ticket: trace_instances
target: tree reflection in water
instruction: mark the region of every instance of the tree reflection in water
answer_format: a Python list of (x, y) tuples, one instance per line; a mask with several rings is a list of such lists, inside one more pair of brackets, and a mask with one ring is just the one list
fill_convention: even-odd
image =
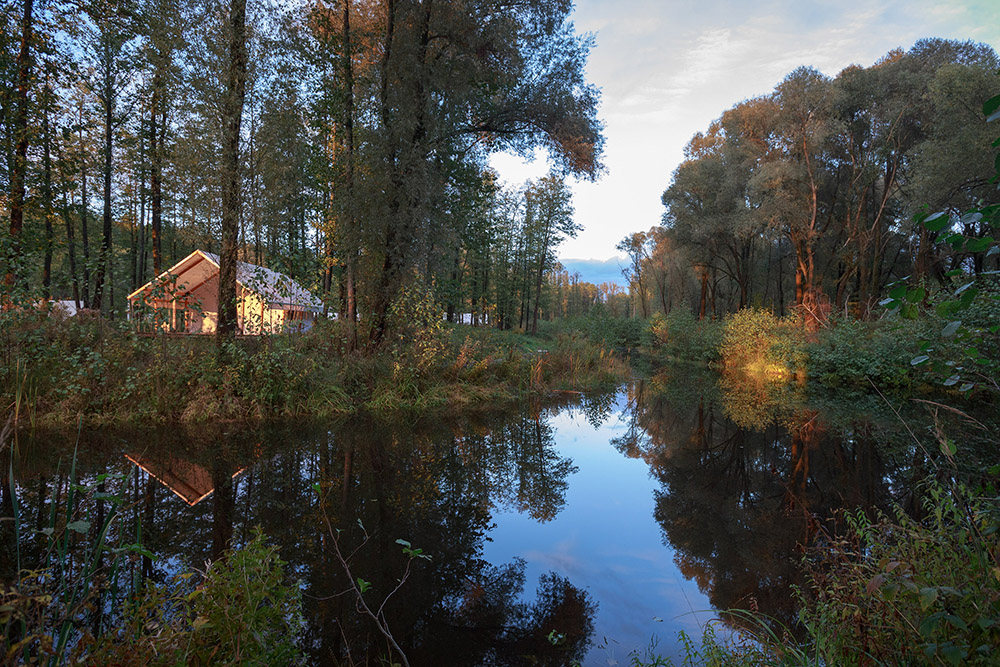
[[(236, 426), (205, 426), (140, 433), (85, 433), (78, 453), (79, 482), (88, 483), (104, 472), (126, 470), (133, 464), (124, 457), (186, 461), (175, 469), (201, 470), (211, 482), (211, 494), (191, 506), (140, 468), (131, 479), (131, 499), (120, 525), (130, 530), (140, 521), (146, 547), (160, 558), (141, 558), (131, 566), (159, 581), (217, 555), (229, 541), (244, 544), (256, 524), (277, 544), (292, 573), (302, 581), (307, 629), (304, 639), (311, 662), (318, 664), (377, 664), (387, 645), (373, 623), (357, 613), (348, 580), (329, 550), (330, 538), (321, 519), (321, 498), (347, 552), (356, 548), (366, 533), (372, 537), (352, 558), (352, 574), (372, 583), (367, 596), (380, 600), (395, 586), (406, 562), (396, 539), (407, 539), (433, 557), (417, 563), (402, 592), (385, 605), (385, 618), (413, 664), (565, 664), (584, 655), (591, 642), (596, 606), (587, 593), (553, 572), (542, 577), (533, 603), (522, 602), (525, 584), (523, 560), (495, 567), (482, 560), (483, 541), (496, 508), (515, 508), (542, 522), (552, 520), (564, 505), (568, 475), (575, 471), (571, 460), (557, 454), (547, 410), (531, 405), (511, 416), (464, 421), (460, 427), (443, 423), (392, 425), (371, 421), (244, 430)], [(68, 479), (63, 473), (73, 450), (54, 451), (49, 443), (66, 439), (65, 434), (40, 434), (32, 440), (20, 442), (15, 467), (22, 520), (44, 515), (64, 494)], [(36, 534), (23, 537), (20, 551), (25, 562), (40, 558), (44, 543)], [(14, 566), (5, 563), (8, 579)], [(3, 496), (5, 511), (12, 504)]]
[(901, 497), (922, 473), (907, 427), (882, 405), (882, 414), (871, 411), (872, 403), (859, 402), (852, 410), (844, 401), (833, 404), (807, 394), (802, 387), (773, 384), (745, 376), (701, 377), (687, 369), (671, 369), (668, 374), (635, 383), (628, 393), (624, 435), (611, 442), (625, 455), (645, 460), (661, 487), (655, 494), (655, 517), (663, 531), (664, 542), (675, 549), (675, 561), (686, 577), (694, 579), (716, 609), (756, 609), (792, 628), (798, 615), (791, 586), (803, 584), (800, 567), (804, 547), (813, 544), (819, 531), (836, 533), (840, 510), (884, 508)]
[[(191, 498), (205, 498), (191, 506), (143, 470), (132, 476), (120, 529), (138, 535), (159, 560), (137, 557), (122, 578), (147, 576), (163, 582), (179, 570), (200, 567), (229, 539), (243, 545), (257, 524), (279, 546), (293, 576), (301, 580), (307, 625), (304, 638), (311, 664), (375, 664), (386, 654), (386, 642), (375, 624), (358, 614), (346, 574), (332, 555), (324, 514), (336, 524), (344, 551), (351, 552), (371, 536), (352, 558), (351, 573), (371, 583), (365, 598), (381, 601), (396, 585), (407, 560), (396, 540), (404, 538), (433, 557), (417, 563), (403, 590), (384, 607), (388, 625), (413, 664), (565, 664), (584, 655), (594, 633), (596, 605), (586, 593), (555, 573), (542, 576), (532, 597), (523, 560), (491, 565), (484, 560), (484, 541), (503, 512), (519, 512), (572, 543), (595, 536), (587, 517), (565, 524), (567, 498), (569, 478), (577, 468), (565, 453), (578, 445), (582, 487), (613, 498), (617, 484), (601, 440), (557, 443), (551, 418), (556, 408), (574, 404), (595, 428), (611, 416), (612, 446), (625, 456), (643, 461), (654, 481), (652, 519), (633, 492), (621, 511), (634, 510), (617, 528), (639, 552), (660, 533), (682, 574), (695, 581), (716, 609), (755, 608), (791, 627), (797, 615), (790, 587), (801, 582), (802, 547), (835, 530), (841, 508), (869, 510), (897, 501), (919, 508), (914, 484), (932, 467), (933, 443), (915, 444), (909, 432), (932, 433), (917, 426), (927, 410), (913, 407), (902, 424), (877, 396), (830, 396), (734, 376), (721, 378), (683, 368), (635, 382), (622, 397), (568, 395), (559, 406), (526, 406), (509, 414), (447, 423), (388, 424), (371, 421), (273, 426), (249, 431), (235, 425), (174, 428), (151, 432), (85, 433), (79, 447), (80, 481), (92, 486), (100, 474), (134, 468), (125, 453), (165, 480), (186, 475)], [(13, 460), (22, 526), (41, 526), (49, 515), (64, 516), (72, 448), (52, 447), (52, 442), (75, 442), (76, 435), (37, 433), (34, 441), (20, 441)], [(608, 608), (625, 617), (629, 605), (659, 615), (676, 590), (636, 564), (648, 554), (581, 547), (583, 565), (572, 575), (601, 591)], [(587, 577), (601, 572), (602, 584), (624, 570), (650, 585), (630, 588), (625, 603)], [(40, 562), (46, 539), (37, 530), (21, 531), (20, 558), (28, 565)], [(970, 436), (954, 424), (944, 425), (969, 455), (975, 451)], [(14, 548), (0, 551), (4, 579), (14, 577)], [(3, 488), (0, 511), (13, 513), (13, 497)], [(3, 531), (4, 545), (13, 545), (11, 531)]]

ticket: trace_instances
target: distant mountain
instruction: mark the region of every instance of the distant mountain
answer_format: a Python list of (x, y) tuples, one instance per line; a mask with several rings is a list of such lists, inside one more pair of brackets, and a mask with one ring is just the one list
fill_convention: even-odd
[(623, 287), (627, 286), (627, 282), (622, 274), (622, 269), (628, 260), (618, 257), (613, 257), (606, 260), (586, 259), (563, 259), (559, 260), (569, 274), (579, 273), (582, 281), (588, 282), (598, 285), (605, 282), (615, 283)]

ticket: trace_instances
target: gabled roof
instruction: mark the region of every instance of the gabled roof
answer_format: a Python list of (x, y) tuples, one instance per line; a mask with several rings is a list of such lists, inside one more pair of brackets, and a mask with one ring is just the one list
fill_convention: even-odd
[[(322, 310), (322, 303), (311, 293), (291, 278), (274, 270), (244, 262), (237, 262), (237, 283), (245, 289), (255, 292), (267, 301), (271, 307), (290, 306), (316, 311)], [(154, 283), (172, 277), (177, 279), (178, 284), (186, 284), (189, 289), (195, 284), (204, 283), (206, 275), (218, 274), (221, 260), (218, 255), (200, 250), (196, 250), (159, 276), (127, 296), (131, 300), (147, 289), (151, 289)]]
[[(124, 457), (149, 474), (186, 502), (189, 506), (193, 506), (206, 498), (214, 492), (214, 481), (210, 471), (201, 466), (183, 459), (168, 455), (157, 458), (125, 452)], [(231, 474), (233, 479), (247, 468), (241, 467)]]

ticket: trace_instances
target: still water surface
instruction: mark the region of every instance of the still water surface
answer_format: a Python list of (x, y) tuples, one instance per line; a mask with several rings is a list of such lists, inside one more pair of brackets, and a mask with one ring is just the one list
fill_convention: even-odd
[[(415, 562), (412, 575), (386, 607), (388, 623), (415, 665), (565, 664), (574, 656), (587, 665), (628, 664), (628, 655), (657, 641), (660, 654), (677, 656), (680, 630), (697, 637), (716, 609), (753, 608), (790, 625), (796, 616), (791, 586), (802, 581), (797, 568), (803, 549), (822, 531), (836, 531), (840, 508), (874, 509), (895, 502), (919, 509), (912, 482), (926, 474), (929, 457), (908, 432), (929, 439), (932, 414), (926, 406), (862, 395), (829, 397), (671, 369), (610, 394), (589, 396), (566, 394), (547, 403), (528, 403), (496, 415), (388, 423), (367, 420), (272, 425), (253, 429), (232, 425), (180, 426), (150, 431), (82, 432), (77, 457), (82, 482), (108, 471), (131, 472), (122, 530), (142, 526), (143, 543), (159, 558), (135, 564), (148, 576), (165, 581), (178, 572), (201, 566), (231, 541), (240, 545), (258, 524), (276, 545), (303, 589), (306, 623), (303, 639), (313, 664), (375, 663), (384, 646), (373, 627), (356, 613), (344, 573), (333, 556), (326, 518), (339, 530), (344, 551), (357, 549), (351, 574), (371, 582), (376, 600), (393, 589), (406, 564), (396, 539), (405, 539), (433, 557)], [(53, 506), (64, 501), (75, 434), (38, 433), (19, 441), (14, 465), (21, 525), (42, 527)], [(990, 437), (952, 413), (938, 415), (944, 426), (970, 443)], [(40, 557), (45, 537), (25, 530), (18, 549), (23, 564)], [(14, 569), (13, 552), (5, 547), (2, 565), (5, 578)], [(886, 406), (903, 408), (910, 429)], [(4, 515), (14, 507), (5, 490)]]

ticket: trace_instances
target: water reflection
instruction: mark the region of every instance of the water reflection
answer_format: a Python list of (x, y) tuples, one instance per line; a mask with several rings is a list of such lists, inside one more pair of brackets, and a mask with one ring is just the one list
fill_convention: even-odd
[[(660, 485), (656, 495), (655, 518), (662, 528), (664, 542), (675, 550), (675, 561), (685, 576), (695, 580), (716, 609), (757, 609), (788, 627), (796, 626), (797, 612), (792, 586), (804, 584), (799, 566), (804, 547), (813, 544), (818, 534), (837, 534), (843, 510), (872, 512), (876, 508), (888, 508), (893, 501), (916, 506), (912, 490), (927, 470), (927, 452), (937, 451), (934, 444), (913, 439), (914, 426), (928, 423), (927, 412), (912, 404), (900, 407), (852, 397), (838, 401), (826, 396), (810, 395), (803, 386), (775, 384), (744, 376), (708, 377), (673, 368), (663, 374), (629, 388), (625, 435), (611, 441), (625, 456), (643, 458)], [(955, 420), (947, 428), (964, 435), (970, 445), (988, 433), (973, 433)]]
[[(155, 479), (183, 500), (190, 506), (194, 506), (212, 494), (217, 483), (212, 471), (186, 460), (168, 455), (160, 457), (136, 453), (125, 453), (124, 457)], [(241, 467), (232, 473), (231, 477), (235, 477), (246, 469)], [(225, 471), (219, 471), (221, 475), (225, 477)]]
[[(376, 625), (357, 612), (345, 571), (333, 553), (328, 518), (350, 560), (351, 574), (370, 582), (372, 599), (382, 600), (397, 584), (407, 561), (396, 539), (405, 539), (433, 557), (417, 563), (404, 588), (384, 606), (387, 623), (414, 664), (566, 664), (574, 658), (604, 665), (606, 657), (588, 646), (610, 626), (597, 605), (612, 609), (618, 629), (648, 626), (654, 616), (667, 620), (656, 628), (669, 643), (692, 609), (757, 609), (792, 627), (797, 616), (791, 586), (802, 583), (798, 568), (803, 548), (820, 534), (836, 532), (840, 509), (871, 511), (895, 501), (919, 508), (914, 484), (934, 465), (935, 448), (929, 427), (934, 425), (925, 408), (901, 400), (890, 406), (876, 397), (811, 395), (806, 387), (760, 384), (749, 378), (712, 376), (677, 367), (633, 384), (621, 395), (563, 396), (556, 403), (524, 405), (508, 414), (402, 424), (367, 421), (269, 426), (251, 430), (235, 425), (203, 425), (137, 432), (84, 432), (77, 454), (77, 480), (95, 485), (101, 474), (133, 472), (119, 529), (138, 536), (158, 560), (143, 557), (129, 566), (160, 582), (218, 555), (227, 543), (243, 544), (258, 524), (278, 547), (304, 590), (307, 651), (314, 664), (377, 664), (386, 644)], [(14, 462), (21, 526), (20, 557), (25, 565), (42, 561), (47, 517), (64, 515), (75, 434), (38, 433), (19, 442)], [(975, 462), (976, 438), (990, 451), (989, 436), (944, 413), (937, 417)], [(13, 533), (4, 528), (0, 564), (8, 581), (16, 567)], [(567, 415), (582, 415), (593, 441), (582, 442), (566, 428)], [(487, 539), (512, 540), (524, 548), (504, 547), (492, 561), (484, 556)], [(0, 514), (11, 517), (15, 508), (8, 485), (0, 485)], [(707, 599), (693, 602), (676, 572), (697, 585)], [(529, 539), (518, 536), (513, 517), (539, 528)], [(622, 649), (643, 648), (648, 633)], [(100, 513), (103, 501), (93, 494), (87, 501)], [(604, 509), (581, 502), (581, 489)], [(623, 474), (622, 461), (632, 465), (631, 477)]]
[[(370, 596), (379, 601), (394, 588), (406, 564), (397, 539), (405, 538), (434, 558), (418, 562), (401, 593), (384, 604), (385, 619), (414, 664), (519, 664), (529, 655), (533, 664), (563, 664), (584, 654), (592, 639), (595, 604), (586, 592), (555, 572), (542, 576), (532, 602), (524, 602), (524, 561), (489, 565), (481, 556), (493, 512), (514, 510), (546, 523), (564, 507), (568, 476), (576, 471), (570, 458), (558, 453), (549, 416), (559, 406), (535, 406), (511, 414), (460, 423), (387, 424), (371, 421), (267, 428), (250, 433), (236, 426), (184, 428), (152, 433), (85, 433), (76, 455), (78, 482), (89, 483), (108, 471), (122, 472), (136, 465), (122, 527), (141, 522), (143, 542), (159, 559), (141, 562), (142, 573), (164, 582), (174, 573), (218, 556), (227, 543), (243, 544), (257, 524), (274, 540), (304, 587), (307, 649), (314, 664), (377, 663), (386, 645), (374, 624), (356, 612), (347, 576), (331, 552), (328, 516), (346, 552), (354, 552), (351, 574), (371, 582)], [(33, 439), (20, 439), (16, 464), (21, 521), (42, 522), (51, 510), (60, 515), (69, 480), (66, 473), (70, 450), (56, 454), (50, 444), (63, 434), (37, 434)], [(40, 560), (45, 540), (37, 533), (24, 535), (20, 550), (25, 561)], [(13, 515), (13, 508), (4, 495), (4, 509)]]

